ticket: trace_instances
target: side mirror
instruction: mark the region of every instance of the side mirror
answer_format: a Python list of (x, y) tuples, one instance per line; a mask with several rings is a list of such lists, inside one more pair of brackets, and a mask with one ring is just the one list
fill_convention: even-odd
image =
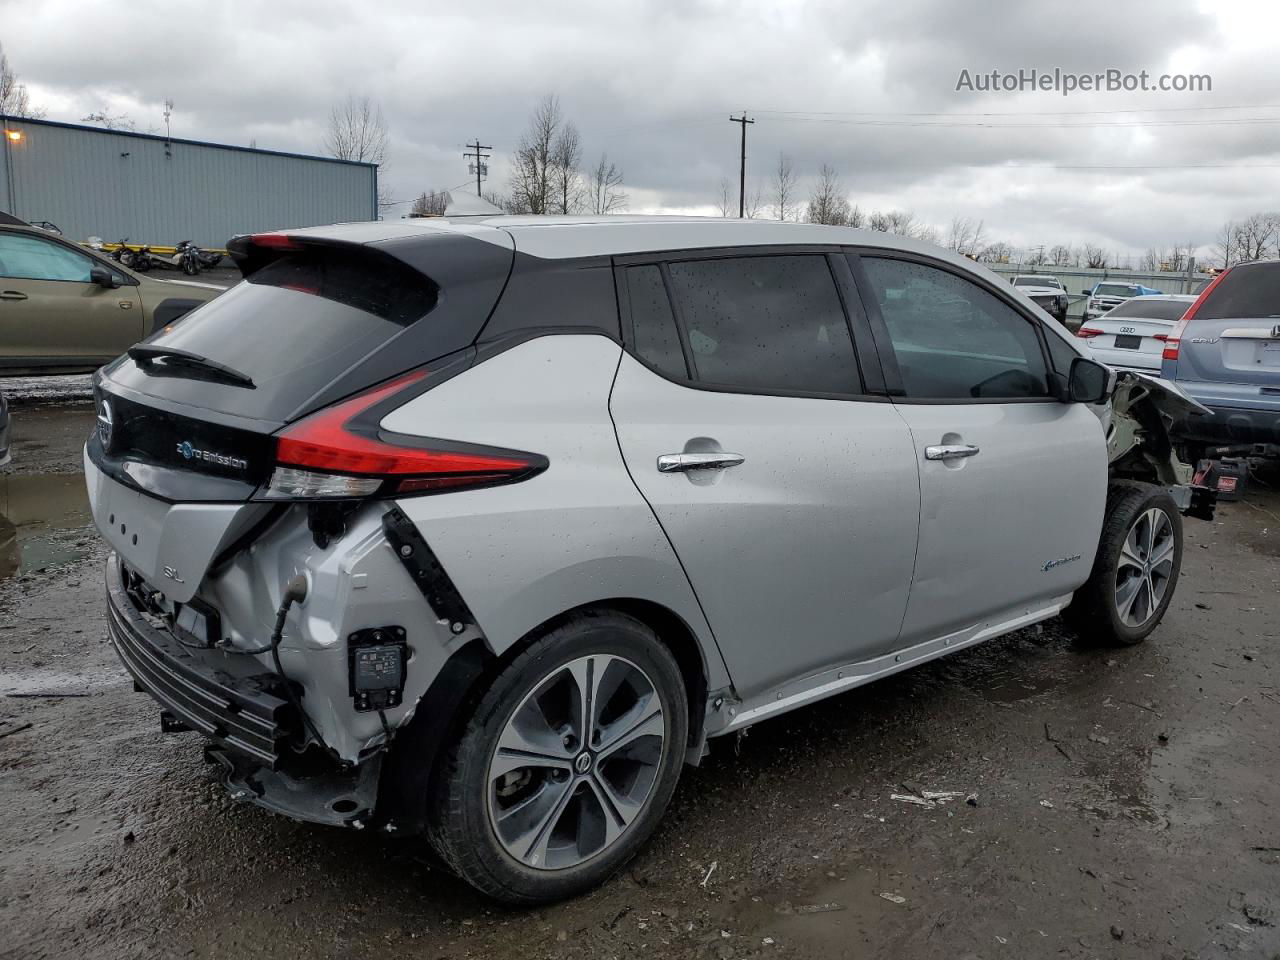
[(90, 281), (101, 287), (108, 289), (114, 289), (119, 287), (119, 282), (115, 274), (111, 271), (103, 267), (97, 266), (93, 266), (90, 270)]
[(1081, 295), (1087, 296), (1091, 295), (1091, 290), (1089, 289), (1085, 289), (1081, 291)]
[(1113, 372), (1109, 367), (1087, 358), (1077, 357), (1072, 361), (1068, 381), (1068, 397), (1071, 402), (1097, 403), (1107, 398), (1111, 391)]

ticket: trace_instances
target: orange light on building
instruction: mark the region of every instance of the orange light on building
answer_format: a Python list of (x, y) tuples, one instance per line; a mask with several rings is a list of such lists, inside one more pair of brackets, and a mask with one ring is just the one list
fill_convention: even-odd
[(19, 130), (6, 129), (4, 132), (6, 139), (12, 142), (19, 142), (24, 139), (24, 133)]

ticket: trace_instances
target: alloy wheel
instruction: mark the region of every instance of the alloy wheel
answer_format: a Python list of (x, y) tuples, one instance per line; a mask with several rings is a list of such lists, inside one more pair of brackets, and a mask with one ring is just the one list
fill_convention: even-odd
[(543, 871), (575, 867), (609, 848), (623, 836), (644, 808), (656, 782), (666, 748), (667, 725), (655, 684), (639, 666), (619, 656), (599, 654), (578, 658), (552, 671), (526, 696), (508, 718), (489, 763), (487, 797), (490, 825), (505, 852), (523, 865)]
[(1123, 542), (1116, 572), (1115, 605), (1121, 622), (1132, 627), (1140, 627), (1147, 623), (1161, 606), (1172, 575), (1176, 543), (1174, 526), (1168, 514), (1162, 508), (1152, 508), (1140, 513), (1131, 526)]

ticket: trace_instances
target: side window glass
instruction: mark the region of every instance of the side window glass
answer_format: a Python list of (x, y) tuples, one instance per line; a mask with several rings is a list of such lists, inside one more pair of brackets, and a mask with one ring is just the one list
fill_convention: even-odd
[(689, 378), (675, 320), (659, 267), (655, 265), (646, 265), (627, 269), (627, 283), (633, 332), (633, 348), (639, 357), (669, 377), (682, 380)]
[(1056, 372), (1065, 376), (1069, 374), (1072, 361), (1081, 354), (1076, 351), (1061, 337), (1057, 335), (1050, 329), (1045, 329), (1045, 339), (1053, 368)]
[(750, 389), (852, 394), (862, 391), (854, 351), (842, 305), (825, 256), (812, 254), (731, 258), (670, 263), (669, 274), (687, 334), (698, 381)]
[(19, 279), (89, 282), (92, 261), (88, 256), (79, 254), (57, 243), (36, 237), (18, 234), (0, 234), (0, 276)]
[(861, 258), (888, 331), (907, 397), (942, 399), (1006, 399), (1049, 396), (1046, 367), (1040, 342), (1032, 323), (979, 285), (949, 272), (924, 264), (878, 257)]

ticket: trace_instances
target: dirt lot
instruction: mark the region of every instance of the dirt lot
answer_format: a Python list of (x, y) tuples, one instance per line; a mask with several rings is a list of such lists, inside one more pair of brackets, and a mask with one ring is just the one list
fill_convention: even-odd
[[(153, 701), (134, 693), (104, 636), (100, 545), (89, 527), (78, 474), (78, 447), (93, 418), (88, 407), (26, 407), (17, 409), (15, 462), (0, 484), (0, 643), (0, 957), (487, 957), (1117, 957), (1277, 957), (1280, 944), (1280, 494), (1255, 484), (1246, 502), (1223, 506), (1214, 525), (1189, 520), (1183, 580), (1165, 623), (1146, 644), (1130, 650), (1082, 650), (1056, 621), (759, 726), (742, 739), (718, 741), (702, 768), (687, 770), (664, 827), (628, 870), (591, 896), (534, 912), (499, 909), (470, 893), (413, 844), (293, 823), (230, 801), (202, 761), (195, 735), (161, 735)], [(926, 791), (958, 791), (962, 796), (930, 807), (891, 798)]]

